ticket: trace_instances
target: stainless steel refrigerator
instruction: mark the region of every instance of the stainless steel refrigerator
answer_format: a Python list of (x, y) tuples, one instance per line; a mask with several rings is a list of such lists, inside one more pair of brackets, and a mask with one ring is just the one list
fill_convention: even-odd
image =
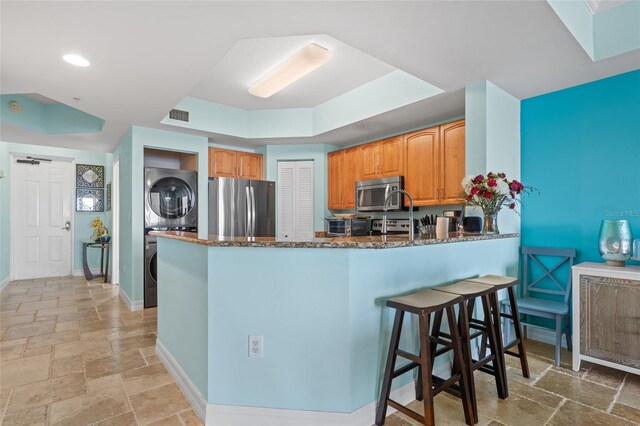
[(208, 189), (209, 204), (208, 221), (208, 234), (232, 237), (264, 237), (275, 236), (275, 182), (269, 181), (228, 178), (210, 178)]

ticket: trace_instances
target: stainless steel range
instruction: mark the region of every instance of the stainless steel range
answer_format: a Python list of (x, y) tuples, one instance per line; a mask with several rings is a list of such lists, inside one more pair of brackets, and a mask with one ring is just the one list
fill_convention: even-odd
[[(404, 235), (409, 235), (410, 231), (410, 219), (387, 219), (387, 234)], [(373, 219), (371, 227), (371, 235), (381, 235), (383, 220), (381, 219)], [(414, 230), (417, 234), (418, 221), (414, 219)]]

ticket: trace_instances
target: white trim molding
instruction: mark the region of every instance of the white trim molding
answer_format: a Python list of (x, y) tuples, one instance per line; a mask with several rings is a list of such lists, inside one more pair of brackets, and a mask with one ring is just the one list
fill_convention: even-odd
[[(199, 418), (208, 426), (228, 425), (243, 426), (254, 426), (258, 424), (262, 426), (369, 426), (374, 423), (377, 401), (372, 402), (351, 413), (327, 412), (224, 405), (208, 403), (164, 345), (157, 338), (156, 343), (156, 354), (163, 364), (195, 411)], [(415, 399), (415, 386), (413, 381), (392, 391), (391, 398), (404, 405), (408, 404)], [(448, 376), (451, 368), (451, 363), (446, 363), (436, 368), (435, 374), (441, 376)], [(387, 415), (393, 414), (396, 410), (388, 406)]]
[(130, 311), (139, 311), (144, 309), (144, 305), (143, 300), (140, 300), (132, 301), (127, 294), (123, 290), (121, 286), (119, 289), (119, 296), (123, 301)]
[(0, 292), (6, 288), (11, 281), (10, 278), (10, 276), (7, 276), (0, 284)]

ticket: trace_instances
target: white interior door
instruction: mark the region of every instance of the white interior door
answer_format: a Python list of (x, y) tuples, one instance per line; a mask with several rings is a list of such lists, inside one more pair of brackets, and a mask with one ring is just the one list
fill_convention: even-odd
[(38, 164), (17, 163), (18, 158), (12, 157), (11, 172), (11, 241), (12, 273), (13, 279), (25, 279), (72, 275), (72, 231), (73, 197), (72, 190), (74, 167), (73, 162), (57, 161), (42, 161)]
[(278, 209), (277, 213), (278, 223), (277, 235), (279, 239), (295, 241), (308, 241), (314, 239), (313, 218), (313, 187), (314, 183), (313, 166), (313, 161), (279, 161), (278, 166), (278, 178), (277, 185)]

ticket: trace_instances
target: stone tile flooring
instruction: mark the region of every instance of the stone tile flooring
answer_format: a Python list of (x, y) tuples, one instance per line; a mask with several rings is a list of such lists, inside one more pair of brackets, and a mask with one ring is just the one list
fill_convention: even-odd
[[(640, 425), (640, 376), (629, 374), (601, 366), (583, 362), (579, 372), (571, 371), (571, 354), (563, 349), (561, 355), (561, 367), (553, 366), (554, 346), (530, 340), (526, 343), (531, 378), (526, 379), (522, 377), (518, 358), (507, 356), (509, 397), (503, 401), (498, 398), (493, 377), (478, 371), (474, 375), (478, 400), (479, 426), (532, 426), (536, 425), (563, 426), (621, 426)], [(464, 417), (460, 400), (444, 392), (434, 398), (436, 425), (465, 425)], [(420, 424), (397, 412), (387, 417), (387, 426), (407, 426)], [(415, 401), (410, 404), (412, 409), (422, 412), (421, 403)]]
[[(157, 322), (155, 308), (132, 313), (119, 300), (117, 286), (74, 277), (12, 282), (2, 291), (0, 301), (0, 424), (9, 425), (198, 425), (202, 424), (154, 353)], [(501, 426), (572, 425), (640, 425), (640, 377), (586, 363), (580, 372), (570, 371), (570, 353), (563, 351), (563, 362), (560, 368), (552, 367), (553, 347), (528, 340), (529, 363), (532, 377), (526, 380), (521, 376), (518, 360), (507, 356), (510, 396), (505, 400), (499, 399), (490, 376), (479, 372), (475, 374), (479, 407), (479, 425)], [(464, 419), (459, 401), (446, 393), (435, 397), (437, 425), (464, 425)], [(394, 413), (386, 419), (389, 426), (402, 426), (419, 424), (398, 413)], [(411, 407), (420, 411), (420, 404), (414, 401)]]
[(11, 282), (1, 293), (0, 303), (0, 425), (118, 425), (202, 425), (168, 373), (155, 355), (155, 344), (157, 323), (156, 308), (132, 313), (119, 299), (117, 286), (78, 277), (65, 277)]

